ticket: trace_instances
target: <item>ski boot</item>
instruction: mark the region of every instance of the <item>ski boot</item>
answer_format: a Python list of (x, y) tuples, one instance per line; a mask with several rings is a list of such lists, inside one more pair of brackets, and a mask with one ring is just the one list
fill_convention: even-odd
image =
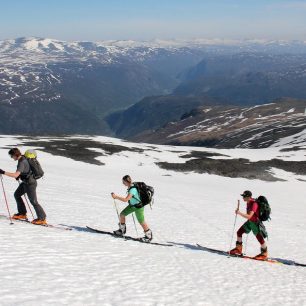
[(259, 260), (266, 260), (268, 257), (268, 252), (267, 247), (265, 248), (261, 248), (261, 250), (260, 254), (256, 255), (254, 258), (254, 259)]
[(236, 241), (236, 247), (229, 251), (229, 254), (232, 255), (241, 256), (242, 254), (242, 242)]
[(118, 226), (119, 224), (119, 229), (113, 232), (115, 235), (119, 236), (123, 236), (126, 232), (126, 224), (123, 224), (119, 223)]
[(153, 235), (151, 230), (149, 228), (148, 230), (144, 232), (145, 236), (141, 238), (141, 241), (145, 242), (149, 242), (153, 239)]
[(47, 225), (47, 223), (45, 219), (43, 220), (36, 218), (38, 219), (34, 219), (31, 223), (37, 225)]
[(17, 213), (13, 215), (12, 219), (17, 220), (27, 221), (28, 219), (26, 214)]

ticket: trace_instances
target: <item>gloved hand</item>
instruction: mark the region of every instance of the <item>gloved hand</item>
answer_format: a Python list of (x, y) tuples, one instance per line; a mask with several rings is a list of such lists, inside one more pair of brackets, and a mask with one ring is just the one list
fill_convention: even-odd
[(6, 172), (4, 170), (0, 169), (0, 174), (2, 175)]

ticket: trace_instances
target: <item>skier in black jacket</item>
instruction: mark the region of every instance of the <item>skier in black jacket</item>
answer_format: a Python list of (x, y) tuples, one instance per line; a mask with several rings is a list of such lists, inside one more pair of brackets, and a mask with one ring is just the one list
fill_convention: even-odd
[(22, 195), (27, 194), (29, 199), (35, 210), (37, 218), (32, 221), (33, 224), (42, 225), (46, 225), (46, 215), (43, 209), (39, 203), (38, 203), (36, 191), (37, 186), (37, 182), (33, 175), (31, 171), (30, 165), (27, 159), (23, 156), (18, 148), (14, 148), (9, 150), (9, 155), (16, 161), (18, 161), (17, 168), (16, 172), (12, 173), (0, 169), (0, 174), (8, 176), (16, 179), (17, 180), (21, 179), (22, 183), (18, 187), (15, 192), (14, 195), (17, 205), (18, 213), (14, 214), (12, 218), (18, 220), (27, 220), (27, 212), (26, 207), (22, 198)]

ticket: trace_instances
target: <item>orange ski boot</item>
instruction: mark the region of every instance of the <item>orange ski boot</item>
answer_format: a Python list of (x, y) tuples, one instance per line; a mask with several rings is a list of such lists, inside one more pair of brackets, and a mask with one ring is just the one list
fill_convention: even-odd
[(236, 245), (236, 247), (228, 252), (230, 253), (228, 254), (232, 255), (241, 256), (242, 254), (242, 242), (238, 242), (237, 240)]
[(265, 248), (261, 248), (261, 253), (255, 256), (254, 259), (259, 260), (263, 260), (263, 261), (267, 259), (268, 257), (268, 252), (267, 247)]
[(24, 214), (17, 213), (13, 215), (12, 219), (17, 220), (26, 220), (27, 222), (28, 218), (27, 220), (27, 216), (28, 215)]
[(38, 219), (34, 219), (31, 223), (37, 225), (47, 225), (47, 224), (46, 220), (42, 220), (37, 218)]

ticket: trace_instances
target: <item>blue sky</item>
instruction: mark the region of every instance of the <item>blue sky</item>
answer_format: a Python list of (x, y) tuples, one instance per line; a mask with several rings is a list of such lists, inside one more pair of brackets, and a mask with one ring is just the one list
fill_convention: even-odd
[(171, 0), (63, 0), (16, 0), (8, 1), (0, 0), (0, 39), (13, 38), (27, 36), (47, 37), (71, 41), (76, 40), (85, 40), (94, 41), (108, 39), (124, 39), (147, 40), (158, 38), (166, 39), (179, 38), (187, 39), (200, 38), (249, 39), (255, 38), (274, 39), (295, 39), (306, 40), (306, 1), (270, 0)]

